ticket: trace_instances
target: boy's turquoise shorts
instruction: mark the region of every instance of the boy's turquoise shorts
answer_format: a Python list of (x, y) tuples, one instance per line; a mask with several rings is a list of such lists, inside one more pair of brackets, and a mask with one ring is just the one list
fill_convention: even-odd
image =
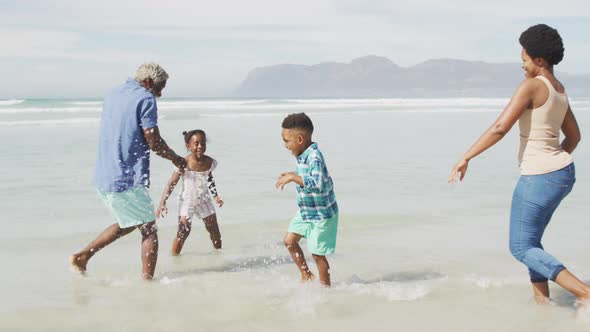
[(331, 218), (317, 222), (304, 222), (299, 211), (293, 218), (288, 229), (288, 232), (298, 234), (307, 239), (308, 250), (313, 254), (322, 256), (334, 253), (336, 244), (338, 224), (338, 213)]
[(127, 228), (136, 226), (156, 220), (155, 219), (154, 205), (147, 189), (143, 186), (138, 186), (122, 192), (105, 192), (97, 191), (100, 197), (113, 214), (120, 228)]

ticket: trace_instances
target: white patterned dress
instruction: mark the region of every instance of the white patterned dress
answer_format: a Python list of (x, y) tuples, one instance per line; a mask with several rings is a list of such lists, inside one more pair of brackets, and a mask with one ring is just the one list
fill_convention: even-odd
[(217, 161), (213, 159), (210, 169), (206, 171), (193, 171), (186, 169), (182, 176), (182, 189), (178, 197), (178, 212), (180, 217), (186, 217), (190, 219), (195, 216), (201, 220), (216, 213), (211, 196), (216, 197), (217, 193), (215, 183), (213, 179), (212, 172), (217, 166)]

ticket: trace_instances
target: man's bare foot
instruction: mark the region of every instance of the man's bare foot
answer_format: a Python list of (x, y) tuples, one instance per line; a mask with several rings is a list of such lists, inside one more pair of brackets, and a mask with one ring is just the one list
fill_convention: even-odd
[(314, 281), (316, 279), (315, 275), (310, 272), (309, 272), (301, 275), (301, 282), (304, 283), (311, 281)]
[(83, 275), (86, 271), (86, 268), (88, 261), (82, 254), (74, 254), (69, 257), (69, 262), (72, 268), (77, 272), (78, 272)]

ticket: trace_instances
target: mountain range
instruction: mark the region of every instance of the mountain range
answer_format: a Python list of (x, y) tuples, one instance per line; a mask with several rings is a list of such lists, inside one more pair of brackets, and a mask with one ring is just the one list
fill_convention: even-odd
[[(424, 98), (433, 97), (509, 97), (524, 78), (524, 72), (518, 63), (492, 63), (451, 59), (439, 59), (429, 60), (410, 67), (402, 67), (385, 57), (371, 55), (355, 59), (348, 63), (331, 62), (312, 65), (282, 64), (255, 68), (249, 72), (247, 76), (235, 90), (232, 96), (239, 97), (283, 98), (328, 98), (357, 97), (361, 98), (398, 97)], [(564, 84), (569, 95), (590, 96), (590, 75), (573, 75), (557, 72), (556, 75)]]

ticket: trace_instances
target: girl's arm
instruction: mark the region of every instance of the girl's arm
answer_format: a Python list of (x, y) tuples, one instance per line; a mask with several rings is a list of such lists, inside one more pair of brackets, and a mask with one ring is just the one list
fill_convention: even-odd
[(208, 175), (207, 181), (208, 183), (208, 188), (211, 194), (215, 200), (219, 207), (223, 206), (224, 202), (218, 194), (215, 182), (213, 176), (212, 171), (210, 171)]
[(524, 111), (532, 106), (532, 99), (535, 89), (535, 83), (534, 79), (527, 79), (519, 86), (508, 104), (500, 115), (496, 120), (472, 146), (468, 149), (460, 160), (453, 168), (449, 179), (449, 183), (454, 183), (458, 174), (461, 181), (462, 181), (466, 173), (469, 161), (494, 145), (504, 137), (518, 120)]
[(208, 174), (207, 183), (208, 181), (208, 188), (210, 192), (214, 198), (218, 196), (216, 185), (211, 171)]
[(161, 215), (163, 218), (167, 212), (166, 202), (169, 197), (172, 193), (181, 176), (179, 172), (175, 170), (172, 174), (162, 194), (159, 206), (157, 210), (156, 211), (156, 215), (159, 219)]

